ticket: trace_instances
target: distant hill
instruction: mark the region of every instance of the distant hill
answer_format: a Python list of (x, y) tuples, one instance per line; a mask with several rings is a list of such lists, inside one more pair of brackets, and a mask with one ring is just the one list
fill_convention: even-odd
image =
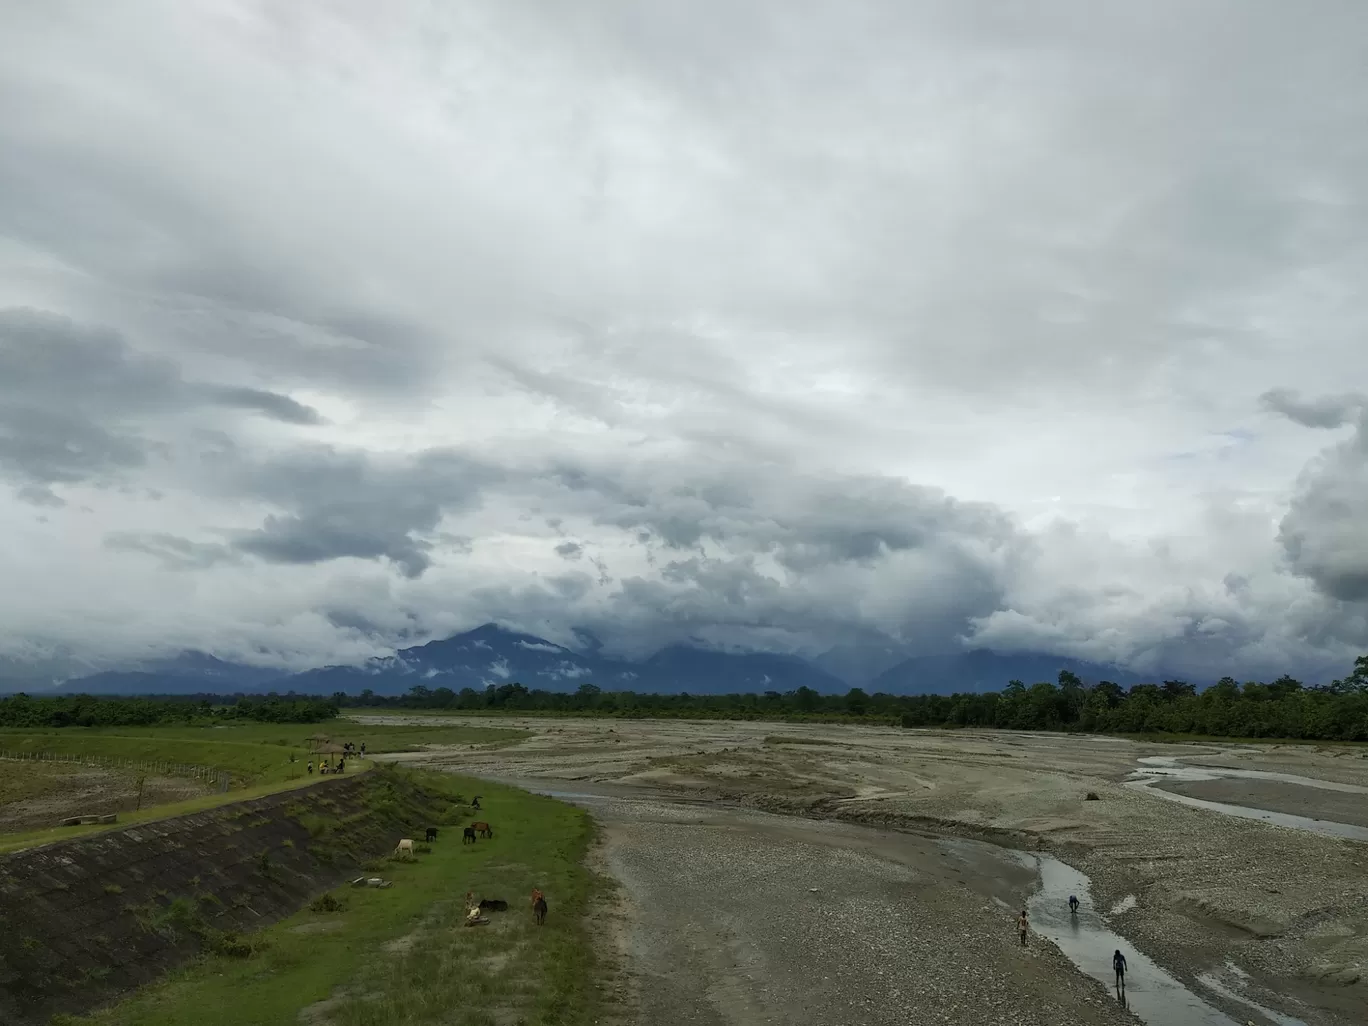
[(856, 685), (871, 693), (917, 694), (999, 690), (1014, 678), (1029, 683), (1056, 679), (1060, 669), (1070, 669), (1090, 684), (1106, 678), (1128, 687), (1143, 678), (1118, 668), (1039, 653), (1001, 654), (986, 650), (907, 658), (894, 642), (884, 638), (835, 648), (812, 660), (777, 653), (720, 651), (695, 645), (671, 645), (640, 661), (604, 656), (598, 641), (585, 631), (576, 631), (576, 649), (490, 623), (456, 636), (409, 648), (353, 666), (327, 666), (296, 673), (226, 662), (204, 653), (185, 652), (173, 658), (125, 670), (104, 672), (67, 681), (56, 690), (60, 693), (127, 694), (226, 694), (274, 691), (319, 694), (372, 692), (383, 695), (403, 694), (416, 685), (457, 691), (516, 681), (531, 689), (570, 691), (587, 682), (608, 690), (704, 694), (775, 691), (788, 692), (804, 686), (823, 693), (843, 693)]
[(367, 688), (378, 694), (400, 694), (419, 683), (433, 689), (444, 687), (457, 691), (516, 681), (531, 689), (573, 690), (586, 681), (607, 690), (711, 694), (741, 691), (792, 690), (803, 685), (826, 691), (845, 691), (849, 685), (797, 657), (760, 653), (729, 653), (682, 645), (667, 647), (641, 663), (601, 656), (593, 644), (590, 651), (577, 651), (532, 635), (514, 632), (490, 623), (469, 632), (397, 652), (394, 656), (374, 659), (355, 667), (326, 667), (300, 673), (275, 683), (279, 689), (307, 693), (358, 692)]
[(79, 693), (97, 695), (133, 695), (154, 694), (171, 695), (248, 693), (272, 690), (271, 683), (282, 678), (284, 671), (278, 668), (265, 668), (225, 662), (205, 653), (188, 651), (168, 659), (154, 661), (134, 669), (102, 672), (66, 681), (53, 690), (57, 693)]

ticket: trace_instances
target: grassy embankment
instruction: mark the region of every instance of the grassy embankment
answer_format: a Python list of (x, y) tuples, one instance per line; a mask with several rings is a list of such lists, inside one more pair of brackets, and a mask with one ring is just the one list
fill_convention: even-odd
[[(229, 791), (120, 814), (119, 826), (193, 812), (309, 783), (310, 735), (323, 734), (337, 740), (364, 741), (370, 754), (414, 750), (433, 744), (475, 744), (493, 746), (512, 743), (526, 736), (525, 732), (507, 729), (460, 726), (365, 726), (341, 720), (323, 724), (237, 724), (226, 726), (174, 726), (139, 728), (67, 728), (38, 731), (0, 729), (0, 751), (85, 756), (100, 764), (111, 764), (111, 772), (136, 776), (137, 770), (120, 770), (119, 763), (138, 765), (181, 764), (212, 767), (230, 774), (234, 785)], [(45, 768), (64, 765), (10, 761), (0, 763), (8, 780), (1, 803), (53, 794), (61, 788), (63, 773)], [(110, 828), (86, 825), (0, 834), (0, 853)], [(366, 761), (352, 760), (348, 773), (367, 769)]]
[[(592, 837), (592, 823), (582, 810), (506, 787), (445, 774), (398, 770), (419, 776), (428, 788), (482, 797), (482, 816), (494, 825), (495, 838), (464, 846), (456, 823), (446, 827), (429, 851), (408, 864), (387, 859), (378, 874), (395, 881), (390, 890), (340, 888), (331, 895), (342, 907), (333, 912), (307, 910), (251, 936), (255, 953), (246, 958), (212, 955), (108, 1009), (62, 1023), (95, 1026), (290, 1026), (302, 1021), (333, 1026), (457, 1023), (485, 1026), (518, 1023), (575, 1026), (602, 1021), (607, 1013), (607, 966), (597, 963), (586, 914), (607, 885), (582, 864)], [(491, 925), (463, 928), (465, 891), (509, 901), (509, 911), (489, 914)], [(545, 890), (551, 910), (545, 927), (534, 926), (527, 897), (534, 885)]]

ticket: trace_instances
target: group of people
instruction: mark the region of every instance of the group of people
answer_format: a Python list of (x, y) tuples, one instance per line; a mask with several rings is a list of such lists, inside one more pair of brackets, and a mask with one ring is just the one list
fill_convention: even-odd
[[(347, 756), (359, 756), (364, 758), (366, 753), (366, 746), (365, 742), (360, 743), (358, 750), (351, 742), (344, 742), (343, 747), (343, 752), (338, 758), (334, 766), (330, 756), (323, 756), (319, 761), (318, 772), (322, 775), (345, 772), (345, 763)], [(311, 776), (316, 770), (312, 758), (307, 765), (307, 771)]]
[[(1127, 969), (1127, 963), (1125, 957), (1118, 948), (1114, 953), (1112, 961), (1118, 998), (1123, 998), (1125, 990), (1125, 976)], [(1027, 911), (1023, 909), (1017, 919), (1017, 925), (1021, 945), (1026, 946), (1029, 927)], [(1071, 915), (1077, 915), (1080, 903), (1075, 894), (1068, 897), (1068, 904)]]

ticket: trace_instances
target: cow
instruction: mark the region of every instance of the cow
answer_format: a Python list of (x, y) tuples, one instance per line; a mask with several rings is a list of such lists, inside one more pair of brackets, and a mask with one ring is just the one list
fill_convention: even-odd
[(425, 833), (425, 842), (430, 843), (436, 840), (438, 835), (438, 828), (432, 827), (427, 827)]
[(463, 843), (476, 843), (477, 839), (476, 831), (473, 826), (466, 826), (463, 831)]
[(506, 911), (508, 906), (507, 900), (499, 899), (492, 899), (486, 898), (480, 900), (478, 906), (482, 911)]
[(486, 822), (482, 821), (478, 821), (471, 824), (471, 829), (475, 830), (482, 837), (492, 839), (492, 827)]
[(547, 903), (545, 898), (538, 889), (534, 894), (533, 902), (534, 922), (539, 926), (544, 925), (547, 914)]
[(397, 856), (406, 854), (410, 856), (414, 854), (414, 840), (405, 838), (399, 841), (395, 850), (395, 855)]

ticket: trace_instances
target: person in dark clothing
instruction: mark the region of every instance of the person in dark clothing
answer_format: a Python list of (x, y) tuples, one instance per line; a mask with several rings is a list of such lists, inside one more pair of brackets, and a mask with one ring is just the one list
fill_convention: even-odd
[(1116, 989), (1119, 996), (1125, 991), (1125, 976), (1127, 965), (1125, 957), (1119, 950), (1114, 951), (1113, 962), (1113, 967), (1116, 978)]
[(1079, 906), (1079, 901), (1075, 895), (1070, 895), (1068, 902), (1071, 914), (1076, 914)]
[(1017, 924), (1020, 937), (1020, 942), (1023, 947), (1027, 944), (1028, 923), (1027, 912), (1023, 909), (1018, 919)]
[(309, 761), (307, 768), (308, 773), (311, 775), (314, 773), (314, 765), (312, 761)]

